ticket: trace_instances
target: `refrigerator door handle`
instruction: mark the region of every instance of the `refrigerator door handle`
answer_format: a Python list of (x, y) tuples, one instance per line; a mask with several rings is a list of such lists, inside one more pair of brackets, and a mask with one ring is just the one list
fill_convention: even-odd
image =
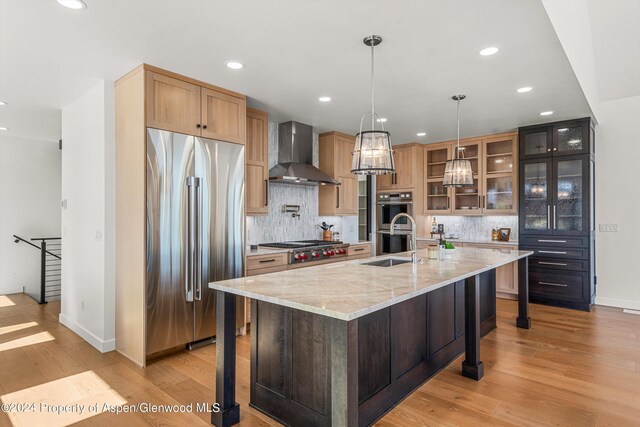
[(195, 201), (194, 205), (195, 217), (195, 234), (194, 232), (195, 242), (194, 246), (195, 252), (195, 260), (194, 264), (195, 276), (195, 300), (201, 301), (202, 297), (202, 214), (202, 201), (201, 178), (195, 178)]
[(195, 240), (195, 220), (194, 215), (195, 211), (194, 207), (196, 191), (195, 181), (195, 177), (190, 176), (185, 180), (188, 188), (187, 195), (187, 253), (185, 259), (185, 300), (188, 302), (194, 302), (193, 289), (194, 276), (195, 268), (194, 264), (195, 258), (194, 249)]

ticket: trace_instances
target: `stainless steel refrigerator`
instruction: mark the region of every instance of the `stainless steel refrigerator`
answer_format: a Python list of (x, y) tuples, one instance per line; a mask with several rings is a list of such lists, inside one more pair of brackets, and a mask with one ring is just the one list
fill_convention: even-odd
[(214, 336), (216, 332), (215, 309), (215, 292), (208, 290), (208, 282), (243, 276), (244, 270), (244, 146), (171, 132), (147, 128), (146, 201), (147, 256), (146, 271), (146, 355)]

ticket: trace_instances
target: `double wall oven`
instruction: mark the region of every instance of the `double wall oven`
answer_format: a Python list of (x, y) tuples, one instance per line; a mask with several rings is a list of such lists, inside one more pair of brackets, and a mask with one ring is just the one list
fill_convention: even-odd
[(406, 217), (400, 218), (394, 226), (394, 235), (390, 234), (392, 220), (398, 213), (404, 213), (413, 216), (413, 192), (380, 192), (377, 196), (377, 212), (376, 212), (378, 236), (377, 243), (377, 254), (387, 254), (401, 252), (408, 250), (410, 241), (411, 225)]

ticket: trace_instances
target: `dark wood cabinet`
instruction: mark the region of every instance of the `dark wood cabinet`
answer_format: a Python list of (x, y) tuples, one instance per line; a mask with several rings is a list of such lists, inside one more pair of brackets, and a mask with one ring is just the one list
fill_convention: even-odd
[(595, 297), (595, 275), (593, 258), (595, 249), (594, 193), (594, 126), (588, 118), (520, 128), (519, 134), (521, 153), (520, 169), (519, 232), (520, 249), (533, 250), (535, 255), (529, 265), (531, 278), (530, 301), (587, 310)]
[[(369, 314), (349, 322), (354, 326), (357, 343), (357, 360), (354, 365), (357, 371), (358, 426), (371, 425), (405, 396), (464, 352), (465, 323), (464, 280)], [(286, 425), (331, 426), (331, 391), (332, 347), (331, 336), (336, 320), (319, 315), (259, 301), (252, 300), (251, 367), (250, 401), (252, 406), (269, 414)], [(496, 327), (496, 303), (495, 270), (480, 274), (480, 333), (484, 336)]]

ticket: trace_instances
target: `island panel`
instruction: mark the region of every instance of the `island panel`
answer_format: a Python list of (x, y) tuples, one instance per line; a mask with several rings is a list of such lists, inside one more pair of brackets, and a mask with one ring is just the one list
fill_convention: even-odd
[[(464, 350), (464, 281), (460, 281), (410, 299), (350, 321), (346, 321), (261, 301), (252, 301), (252, 362), (256, 382), (251, 384), (251, 405), (287, 425), (332, 426), (331, 385), (332, 370), (342, 361), (332, 360), (332, 334), (336, 327), (333, 323), (344, 324), (344, 330), (354, 330), (356, 356), (346, 367), (346, 372), (357, 372), (357, 425), (371, 425), (407, 395), (461, 354)], [(495, 328), (495, 270), (480, 274), (480, 307), (487, 307), (481, 311), (481, 332), (483, 336)]]

